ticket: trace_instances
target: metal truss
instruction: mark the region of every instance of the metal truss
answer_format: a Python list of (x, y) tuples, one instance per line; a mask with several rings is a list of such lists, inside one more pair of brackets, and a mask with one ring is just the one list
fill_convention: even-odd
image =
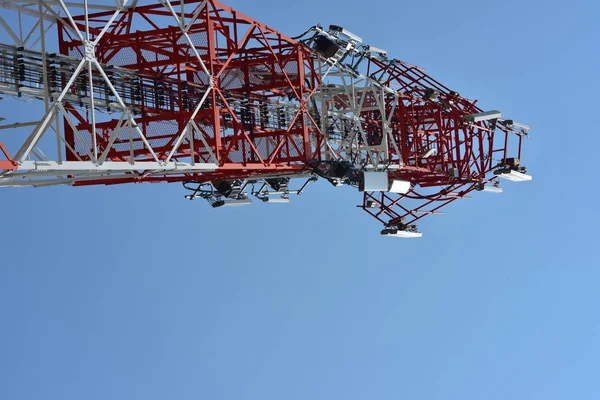
[[(528, 136), (529, 126), (502, 119), (499, 111), (485, 112), (476, 106), (476, 101), (467, 99), (428, 76), (421, 68), (396, 59), (389, 59), (385, 51), (362, 43), (360, 38), (340, 27), (333, 26), (327, 31), (318, 25), (304, 34), (304, 42), (315, 49), (328, 66), (322, 77), (331, 76), (334, 83), (326, 84), (320, 92), (323, 109), (328, 111), (327, 125), (322, 127), (328, 137), (328, 144), (332, 149), (337, 139), (338, 147), (333, 149), (338, 158), (361, 166), (361, 171), (387, 171), (389, 179), (412, 183), (404, 193), (394, 193), (390, 190), (365, 191), (361, 208), (388, 227), (405, 232), (416, 232), (415, 222), (428, 215), (441, 214), (440, 209), (457, 199), (467, 198), (470, 192), (499, 186), (498, 177), (507, 177), (497, 172), (504, 167), (509, 171), (527, 172), (520, 164), (523, 139)], [(382, 234), (389, 234), (389, 229), (383, 229)], [(508, 158), (511, 151), (517, 158)]]
[[(2, 46), (2, 78), (3, 93), (42, 99), (46, 105), (46, 113), (12, 158), (13, 165), (0, 178), (0, 184), (6, 186), (69, 184), (99, 180), (130, 178), (132, 171), (144, 176), (193, 172), (214, 171), (217, 167), (216, 163), (175, 161), (171, 155), (160, 159), (134, 116), (134, 111), (124, 103), (123, 98), (117, 91), (109, 75), (114, 79), (114, 74), (109, 71), (110, 66), (100, 64), (96, 55), (96, 48), (124, 9), (124, 2), (114, 7), (95, 6), (82, 2), (85, 26), (78, 24), (63, 0), (38, 2), (37, 11), (28, 7), (29, 3), (8, 5), (19, 12), (19, 33), (23, 30), (23, 15), (39, 17), (27, 36), (17, 36), (11, 28), (7, 30), (17, 43), (14, 47)], [(45, 48), (46, 29), (44, 23), (49, 20), (60, 27), (61, 31), (73, 36), (81, 43), (83, 51), (79, 59), (48, 54)], [(110, 110), (118, 109), (120, 115), (117, 124), (108, 136), (98, 135), (97, 130), (104, 116), (99, 111), (100, 106)], [(125, 135), (128, 139), (127, 150), (131, 156), (127, 159), (112, 157), (110, 153), (111, 148), (120, 137), (121, 143)], [(110, 14), (100, 30), (92, 31), (89, 10), (101, 10)], [(81, 111), (75, 111), (74, 104), (85, 107), (91, 124), (86, 139), (79, 130), (82, 115)], [(46, 134), (53, 129), (56, 139), (55, 146), (44, 151), (40, 147)], [(24, 49), (33, 37), (33, 32), (39, 28), (40, 52)], [(188, 132), (186, 130), (170, 148), (170, 154), (174, 153)], [(134, 152), (140, 148), (149, 155), (144, 158), (136, 157)], [(96, 105), (98, 95), (111, 99), (111, 103), (99, 101)], [(61, 129), (61, 119), (65, 127), (71, 127), (72, 139), (67, 136), (68, 129)], [(85, 93), (78, 92), (76, 85), (85, 85)], [(130, 71), (122, 71), (126, 76), (131, 76)], [(54, 155), (53, 159), (48, 158), (47, 154)], [(135, 146), (139, 142), (144, 146)]]
[[(138, 5), (138, 1), (116, 0), (113, 7), (80, 1), (0, 1), (0, 7), (11, 11), (0, 15), (0, 24), (14, 43), (0, 44), (0, 94), (20, 100), (39, 100), (44, 110), (39, 119), (23, 122), (8, 121), (0, 127), (0, 186), (102, 185), (141, 182), (182, 182), (192, 193), (187, 198), (203, 198), (215, 205), (246, 203), (251, 196), (263, 201), (289, 201), (289, 194), (300, 194), (308, 182), (322, 177), (334, 184), (351, 184), (364, 190), (362, 208), (389, 228), (414, 233), (414, 222), (473, 191), (497, 185), (497, 177), (526, 181), (526, 170), (520, 163), (522, 142), (530, 127), (501, 118), (500, 112), (485, 112), (470, 101), (428, 76), (423, 69), (389, 57), (385, 51), (363, 43), (359, 37), (338, 26), (312, 28), (297, 38), (289, 37), (214, 0), (159, 0), (149, 5)], [(374, 192), (364, 186), (367, 173), (380, 173), (386, 183)], [(280, 183), (302, 177), (303, 186), (295, 192)], [(4, 139), (3, 132), (19, 132), (19, 138)], [(233, 197), (227, 187), (245, 188)], [(407, 187), (403, 190), (393, 189), (395, 182)]]

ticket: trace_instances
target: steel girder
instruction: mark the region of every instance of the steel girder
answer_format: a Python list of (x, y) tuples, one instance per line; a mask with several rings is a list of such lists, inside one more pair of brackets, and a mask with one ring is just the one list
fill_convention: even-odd
[[(426, 215), (437, 214), (443, 206), (489, 184), (497, 184), (498, 170), (526, 172), (520, 164), (522, 143), (530, 127), (484, 112), (473, 102), (433, 79), (421, 68), (387, 56), (385, 52), (362, 43), (361, 39), (336, 25), (327, 30), (317, 25), (295, 40), (214, 0), (162, 0), (141, 7), (137, 2), (116, 1), (114, 6), (58, 1), (26, 1), (0, 2), (0, 6), (17, 12), (36, 21), (26, 28), (14, 28), (2, 17), (0, 23), (15, 43), (0, 46), (0, 92), (15, 97), (41, 99), (46, 109), (39, 122), (7, 124), (0, 129), (35, 127), (10, 153), (0, 141), (0, 185), (7, 186), (87, 185), (144, 182), (209, 182), (321, 176), (336, 184), (360, 185), (365, 172), (386, 173), (389, 181), (410, 182), (410, 188), (401, 193), (365, 191), (360, 207), (389, 227), (404, 229)], [(48, 31), (58, 31), (58, 51), (49, 51)]]

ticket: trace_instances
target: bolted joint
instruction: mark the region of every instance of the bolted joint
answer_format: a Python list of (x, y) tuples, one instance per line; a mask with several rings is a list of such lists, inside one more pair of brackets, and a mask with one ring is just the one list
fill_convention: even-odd
[(92, 61), (96, 60), (95, 53), (95, 46), (93, 42), (89, 41), (85, 40), (87, 41), (84, 41), (84, 51), (85, 59), (88, 61)]

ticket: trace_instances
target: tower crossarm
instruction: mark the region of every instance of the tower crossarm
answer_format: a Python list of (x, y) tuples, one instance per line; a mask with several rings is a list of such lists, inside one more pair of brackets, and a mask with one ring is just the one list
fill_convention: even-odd
[[(361, 207), (393, 231), (416, 233), (415, 223), (424, 216), (438, 214), (443, 206), (457, 199), (466, 198), (474, 191), (498, 187), (498, 177), (514, 180), (530, 180), (520, 160), (523, 141), (530, 127), (503, 118), (499, 111), (487, 111), (429, 76), (424, 69), (390, 57), (385, 51), (363, 43), (360, 37), (335, 24), (326, 29), (318, 25), (293, 39), (215, 0), (158, 0), (149, 6), (121, 0), (114, 7), (82, 3), (75, 13), (72, 4), (60, 1), (0, 2), (0, 6), (20, 14), (12, 28), (8, 18), (0, 19), (13, 43), (0, 44), (0, 95), (18, 101), (38, 100), (41, 116), (25, 122), (7, 119), (0, 127), (0, 186), (98, 185), (149, 182), (183, 182), (190, 199), (204, 198), (214, 206), (247, 203), (252, 196), (266, 202), (274, 196), (288, 202), (290, 194), (301, 194), (308, 183), (320, 177), (336, 185), (349, 184), (364, 192)], [(300, 187), (292, 189), (290, 179), (299, 177)]]

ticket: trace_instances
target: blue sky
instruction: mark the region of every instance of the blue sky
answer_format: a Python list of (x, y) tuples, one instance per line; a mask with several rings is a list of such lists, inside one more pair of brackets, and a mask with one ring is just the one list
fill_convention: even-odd
[[(1, 190), (0, 291), (0, 399), (145, 399), (401, 399), (592, 399), (600, 397), (600, 344), (598, 244), (598, 223), (595, 149), (600, 145), (597, 112), (600, 27), (596, 19), (600, 7), (591, 1), (416, 2), (312, 0), (298, 2), (230, 0), (227, 4), (292, 36), (317, 23), (342, 25), (395, 57), (425, 67), (432, 76), (469, 98), (478, 98), (483, 109), (498, 109), (534, 127), (522, 156), (535, 180), (521, 184), (508, 182), (502, 195), (480, 193), (447, 207), (443, 216), (430, 216), (419, 225), (425, 236), (417, 241), (379, 237), (380, 225), (355, 207), (361, 196), (351, 188), (334, 188), (321, 180), (289, 204), (255, 204), (251, 207), (211, 210), (205, 203), (184, 201), (181, 186), (164, 184), (82, 188), (8, 189)], [(2, 102), (0, 116), (25, 117), (28, 105)]]

